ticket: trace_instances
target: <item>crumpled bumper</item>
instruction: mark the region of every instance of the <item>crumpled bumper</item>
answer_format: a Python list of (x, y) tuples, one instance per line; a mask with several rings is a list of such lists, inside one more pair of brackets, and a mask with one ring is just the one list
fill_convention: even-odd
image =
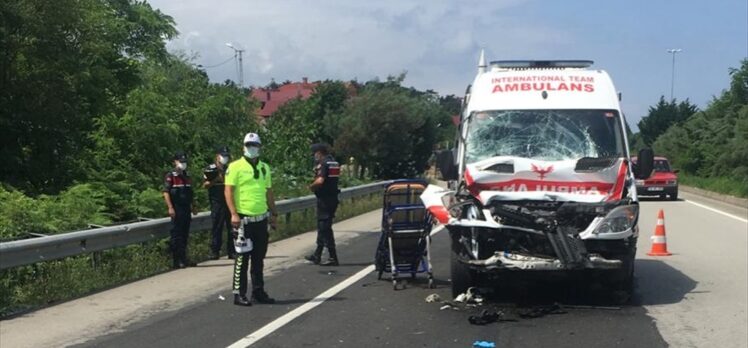
[(497, 252), (487, 259), (479, 260), (469, 260), (465, 262), (472, 268), (478, 269), (484, 271), (489, 271), (505, 269), (514, 270), (541, 270), (539, 271), (564, 270), (599, 269), (614, 269), (623, 267), (621, 260), (612, 260), (606, 259), (596, 254), (592, 254), (584, 258), (580, 262), (574, 263), (563, 263), (559, 259), (551, 258), (543, 258), (513, 253), (503, 252)]

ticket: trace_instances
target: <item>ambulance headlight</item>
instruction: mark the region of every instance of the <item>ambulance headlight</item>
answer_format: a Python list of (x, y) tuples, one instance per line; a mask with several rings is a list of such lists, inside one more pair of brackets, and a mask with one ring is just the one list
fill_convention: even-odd
[(623, 232), (633, 228), (638, 218), (638, 212), (639, 208), (638, 205), (627, 205), (618, 207), (610, 211), (603, 219), (593, 231), (594, 234), (613, 233)]

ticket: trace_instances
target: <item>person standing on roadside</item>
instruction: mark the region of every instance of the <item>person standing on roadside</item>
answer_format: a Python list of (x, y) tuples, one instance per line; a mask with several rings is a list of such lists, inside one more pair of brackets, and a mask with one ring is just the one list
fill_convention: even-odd
[[(337, 255), (332, 225), (338, 205), (338, 192), (339, 194), (338, 184), (340, 173), (340, 165), (329, 152), (329, 147), (325, 144), (313, 144), (311, 149), (315, 159), (315, 179), (309, 187), (315, 195), (317, 199), (317, 247), (313, 254), (306, 257), (307, 260), (315, 264), (320, 264), (324, 266), (339, 266), (339, 260)], [(324, 248), (328, 250), (329, 258), (325, 263), (321, 261), (322, 253)]]
[(216, 154), (214, 162), (206, 167), (203, 171), (204, 187), (208, 189), (208, 194), (211, 208), (212, 230), (211, 248), (213, 261), (219, 259), (223, 236), (225, 228), (226, 231), (226, 247), (228, 258), (232, 260), (235, 256), (234, 246), (232, 242), (230, 216), (224, 193), (225, 189), (224, 185), (226, 168), (230, 158), (228, 147), (222, 146), (216, 149)]
[(277, 215), (272, 188), (271, 170), (268, 164), (260, 160), (261, 141), (259, 135), (249, 132), (244, 138), (244, 152), (241, 158), (230, 163), (227, 170), (225, 180), (225, 199), (230, 212), (232, 226), (236, 234), (243, 233), (243, 237), (250, 240), (252, 247), (250, 252), (236, 254), (233, 279), (234, 305), (251, 306), (251, 301), (246, 297), (247, 287), (247, 274), (248, 264), (251, 259), (250, 271), (252, 286), (252, 299), (258, 303), (271, 304), (275, 302), (264, 290), (263, 267), (269, 241), (268, 224), (275, 229)]
[(188, 266), (195, 266), (195, 264), (187, 260), (187, 247), (191, 218), (190, 212), (197, 215), (197, 209), (194, 203), (194, 197), (191, 185), (191, 179), (186, 171), (188, 158), (185, 153), (180, 151), (173, 156), (174, 169), (166, 174), (163, 195), (172, 223), (172, 228), (170, 231), (170, 247), (173, 258), (173, 269), (184, 268)]

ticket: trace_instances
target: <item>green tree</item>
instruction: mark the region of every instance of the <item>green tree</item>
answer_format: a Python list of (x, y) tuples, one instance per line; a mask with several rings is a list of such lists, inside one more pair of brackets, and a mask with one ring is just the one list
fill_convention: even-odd
[(651, 146), (654, 141), (669, 128), (673, 125), (682, 123), (698, 111), (698, 108), (687, 100), (677, 103), (675, 99), (667, 103), (662, 95), (659, 101), (655, 106), (650, 107), (648, 115), (642, 118), (638, 124), (640, 132), (639, 133), (645, 145)]
[(308, 100), (294, 99), (281, 106), (270, 118), (261, 133), (263, 140), (263, 157), (272, 164), (277, 176), (286, 175), (290, 177), (300, 177), (309, 176), (312, 167), (310, 147), (317, 135), (318, 123), (314, 121), (313, 116), (316, 110), (316, 100)]
[(122, 113), (109, 113), (96, 119), (93, 130), (87, 138), (94, 144), (83, 160), (77, 164), (88, 171), (89, 180), (108, 183), (117, 201), (108, 204), (119, 219), (131, 217), (138, 209), (131, 203), (145, 189), (160, 186), (164, 173), (169, 169), (174, 152), (182, 150), (187, 152), (191, 160), (189, 172), (199, 181), (202, 167), (213, 160), (215, 146), (228, 145), (236, 155), (240, 154), (242, 137), (246, 132), (257, 129), (252, 105), (239, 88), (232, 84), (218, 84), (210, 83), (205, 73), (196, 69), (184, 58), (170, 57), (163, 63), (152, 61), (143, 64), (141, 77), (144, 84), (130, 92), (122, 106)]
[(401, 78), (391, 78), (385, 83), (368, 83), (360, 95), (350, 100), (343, 112), (341, 123), (342, 132), (338, 138), (336, 150), (346, 156), (353, 156), (377, 178), (387, 178), (410, 177), (418, 175), (423, 172), (436, 140), (438, 120), (449, 116), (440, 106), (437, 100), (426, 95), (414, 95), (411, 91), (400, 86)]
[(688, 174), (709, 178), (733, 178), (743, 184), (742, 192), (748, 193), (748, 60), (743, 60), (740, 69), (730, 69), (731, 85), (720, 97), (714, 99), (705, 110), (697, 113), (682, 124), (671, 127), (655, 141), (654, 147), (657, 152), (666, 155), (674, 164)]
[(177, 35), (173, 20), (143, 1), (127, 0), (8, 0), (0, 2), (0, 156), (5, 161), (0, 171), (0, 180), (31, 192), (55, 192), (84, 175), (75, 162), (91, 144), (85, 135), (93, 129), (97, 117), (115, 111), (122, 98), (140, 84), (139, 67), (145, 59), (163, 59), (167, 55), (163, 41)]
[(340, 81), (325, 80), (316, 87), (314, 93), (309, 99), (312, 104), (314, 109), (310, 115), (312, 121), (315, 126), (315, 139), (329, 144), (334, 146), (336, 138), (340, 131), (339, 116), (341, 111), (344, 107), (345, 103), (349, 96), (350, 92), (346, 84)]

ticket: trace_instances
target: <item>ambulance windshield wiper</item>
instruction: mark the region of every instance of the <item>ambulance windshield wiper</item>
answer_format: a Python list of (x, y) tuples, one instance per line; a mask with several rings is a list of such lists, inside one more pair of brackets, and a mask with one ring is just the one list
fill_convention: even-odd
[(584, 157), (579, 159), (576, 164), (575, 168), (575, 172), (593, 172), (602, 170), (610, 167), (616, 163), (618, 159), (617, 155), (607, 157)]

